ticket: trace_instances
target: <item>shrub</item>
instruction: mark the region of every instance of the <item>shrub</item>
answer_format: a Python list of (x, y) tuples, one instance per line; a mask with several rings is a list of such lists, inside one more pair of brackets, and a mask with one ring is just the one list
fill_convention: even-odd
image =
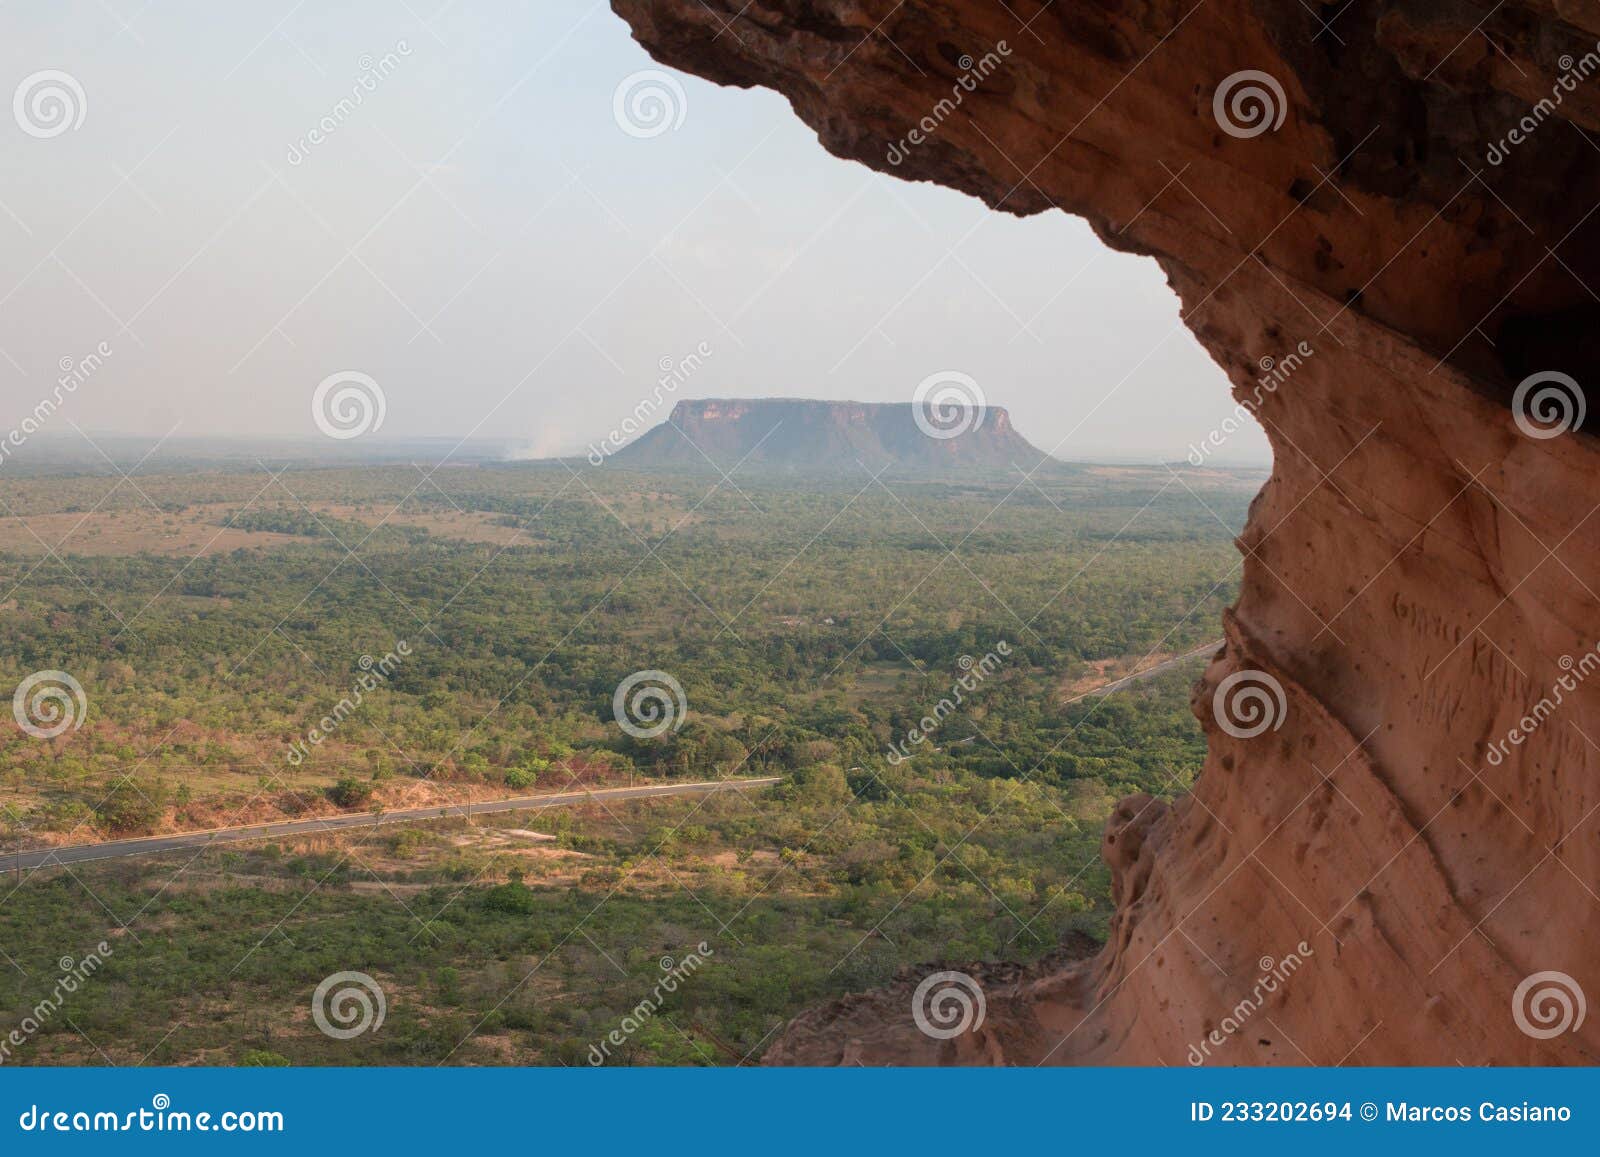
[(518, 879), (512, 879), (505, 884), (489, 888), (484, 897), (484, 906), (489, 910), (508, 914), (525, 915), (530, 914), (536, 909), (536, 898), (534, 893)]
[(137, 782), (132, 777), (124, 776), (114, 781), (109, 787), (108, 793), (96, 809), (97, 823), (107, 834), (124, 835), (147, 833), (154, 830), (165, 814), (167, 795), (164, 785), (151, 781)]
[(367, 804), (372, 799), (373, 791), (372, 783), (359, 780), (352, 777), (343, 777), (328, 789), (328, 797), (340, 808), (355, 808)]

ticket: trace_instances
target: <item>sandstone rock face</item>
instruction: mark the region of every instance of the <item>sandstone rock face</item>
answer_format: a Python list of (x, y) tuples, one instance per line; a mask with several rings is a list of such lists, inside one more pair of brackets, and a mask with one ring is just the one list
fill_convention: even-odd
[(1600, 460), (1581, 390), (1600, 381), (1600, 6), (1590, 0), (1355, 0), (1340, 6), (1257, 0), (612, 0), (659, 59), (727, 83), (779, 89), (832, 152), (908, 178), (941, 181), (1019, 215), (1060, 209), (1087, 217), (1108, 245), (1154, 256), (1183, 301), (1183, 317), (1269, 432), (1277, 463), (1241, 538), (1243, 591), (1193, 703), (1211, 744), (1194, 792), (1171, 803), (1124, 800), (1104, 837), (1119, 907), (1108, 943), (1094, 958), (984, 975), (989, 1013), (981, 1029), (947, 1041), (918, 1030), (905, 991), (871, 994), (798, 1017), (767, 1056), (789, 1063), (1558, 1064), (1600, 1060), (1600, 1017), (1583, 1017), (1580, 992), (1600, 997), (1600, 499)]

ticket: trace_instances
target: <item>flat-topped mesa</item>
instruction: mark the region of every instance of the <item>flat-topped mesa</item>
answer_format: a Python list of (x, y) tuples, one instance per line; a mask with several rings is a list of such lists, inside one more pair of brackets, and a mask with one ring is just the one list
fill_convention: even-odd
[(797, 399), (761, 398), (680, 400), (667, 419), (614, 456), (617, 466), (642, 469), (676, 468), (809, 471), (865, 477), (887, 466), (908, 472), (1032, 471), (1048, 458), (1014, 430), (1006, 409), (982, 404), (950, 406)]
[[(1337, 7), (1270, 0), (611, 0), (653, 55), (719, 82), (777, 88), (833, 153), (903, 177), (943, 182), (1014, 214), (1061, 209), (1083, 215), (1110, 246), (1154, 256), (1182, 301), (1182, 317), (1265, 427), (1277, 462), (1244, 530), (1242, 593), (1193, 702), (1210, 750), (1193, 791), (1172, 801), (1124, 800), (1104, 836), (1117, 908), (1104, 949), (1089, 961), (981, 971), (990, 1016), (980, 1028), (945, 1041), (917, 1029), (907, 984), (804, 1014), (776, 1039), (767, 1059), (781, 1062), (1367, 1064), (1596, 1063), (1600, 1018), (1550, 999), (1562, 985), (1600, 994), (1600, 677), (1591, 678), (1600, 631), (1597, 416), (1600, 374), (1600, 5), (1593, 0), (1357, 0)], [(1253, 686), (1258, 716), (1228, 714)]]

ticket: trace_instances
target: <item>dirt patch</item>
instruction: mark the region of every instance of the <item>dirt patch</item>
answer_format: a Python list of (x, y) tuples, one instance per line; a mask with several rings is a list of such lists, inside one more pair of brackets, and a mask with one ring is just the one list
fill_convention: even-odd
[(0, 518), (0, 552), (37, 555), (55, 551), (62, 554), (114, 556), (146, 553), (200, 557), (246, 548), (271, 548), (306, 541), (291, 535), (223, 527), (216, 518), (208, 521), (201, 506), (169, 515), (149, 509), (43, 514)]
[(706, 863), (719, 867), (733, 869), (776, 863), (780, 860), (778, 854), (767, 850), (750, 851), (741, 863), (738, 852), (732, 851), (720, 852), (707, 857)]
[[(232, 503), (201, 503), (176, 511), (158, 511), (148, 507), (24, 515), (0, 518), (0, 553), (39, 555), (53, 550), (64, 555), (116, 556), (146, 553), (185, 557), (203, 557), (241, 549), (274, 549), (316, 543), (335, 544), (331, 538), (240, 528), (226, 525), (243, 507)], [(360, 506), (313, 501), (305, 508), (322, 519), (359, 523), (369, 529), (420, 529), (440, 539), (505, 547), (531, 543), (527, 533), (499, 524), (500, 514), (480, 511), (406, 511), (390, 514), (392, 507), (378, 503)]]

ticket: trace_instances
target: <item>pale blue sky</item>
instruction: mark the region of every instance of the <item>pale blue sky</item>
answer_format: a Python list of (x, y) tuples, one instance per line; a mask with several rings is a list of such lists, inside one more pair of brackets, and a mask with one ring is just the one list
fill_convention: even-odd
[[(616, 426), (650, 388), (662, 358), (681, 359), (704, 341), (713, 352), (678, 396), (779, 395), (903, 402), (928, 374), (951, 369), (970, 375), (1034, 442), (1064, 458), (1180, 459), (1233, 409), (1223, 378), (1177, 321), (1177, 303), (1153, 262), (1108, 252), (1081, 222), (1059, 215), (1019, 221), (948, 190), (900, 182), (827, 155), (777, 95), (721, 89), (684, 75), (681, 127), (640, 140), (613, 119), (613, 94), (626, 76), (655, 66), (603, 3), (563, 0), (484, 4), (419, 0), (322, 4), (35, 0), (7, 4), (0, 15), (0, 89), (9, 94), (39, 70), (62, 70), (81, 85), (85, 106), (81, 127), (41, 139), (0, 117), (0, 326), (0, 427), (10, 428), (50, 390), (62, 359), (80, 360), (104, 341), (114, 351), (50, 421), (94, 432), (316, 436), (309, 401), (318, 381), (339, 370), (360, 370), (381, 384), (387, 407), (379, 436), (512, 436), (536, 453), (572, 452)], [(1233, 436), (1214, 461), (1265, 462), (1266, 441), (1254, 429)], [(396, 62), (352, 110), (336, 112), (369, 58)], [(337, 127), (307, 149), (304, 137), (327, 115)]]

